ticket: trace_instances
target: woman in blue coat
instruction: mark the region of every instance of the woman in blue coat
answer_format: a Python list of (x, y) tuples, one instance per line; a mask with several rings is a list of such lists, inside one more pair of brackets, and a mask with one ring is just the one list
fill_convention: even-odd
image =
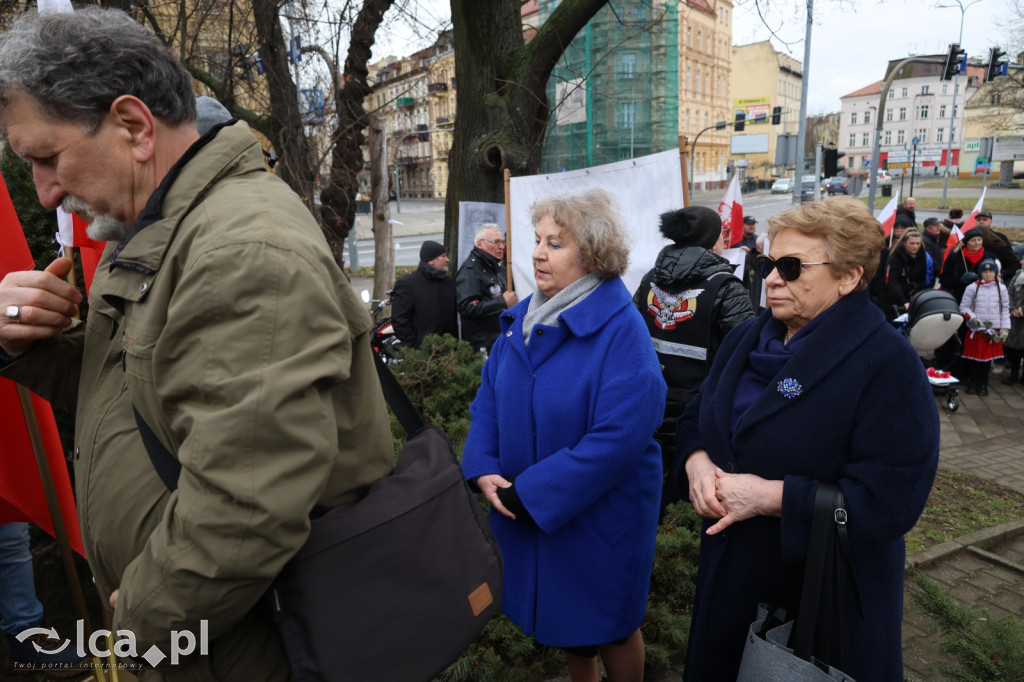
[[(830, 661), (857, 680), (903, 681), (901, 634), (905, 550), (904, 535), (916, 523), (931, 489), (938, 462), (939, 428), (935, 401), (917, 353), (887, 322), (864, 290), (879, 262), (883, 229), (861, 202), (845, 197), (801, 205), (770, 219), (770, 257), (760, 256), (758, 265), (765, 282), (769, 310), (732, 330), (722, 345), (707, 381), (678, 424), (676, 482), (704, 519), (696, 594), (684, 680), (735, 680), (748, 628), (757, 615), (758, 603), (771, 603), (789, 570), (805, 561), (815, 492), (819, 481), (838, 483), (845, 496), (850, 547), (863, 600), (864, 618), (849, 608), (849, 669)], [(841, 628), (832, 622), (833, 640)]]
[(541, 644), (566, 649), (572, 681), (597, 680), (599, 652), (611, 682), (642, 680), (645, 649), (639, 628), (644, 616), (653, 561), (662, 473), (660, 450), (652, 435), (661, 421), (666, 389), (649, 335), (620, 277), (628, 263), (628, 247), (623, 223), (606, 191), (592, 190), (582, 194), (544, 199), (532, 206), (536, 245), (533, 256), (537, 292), (501, 315), (501, 331), (483, 370), (482, 384), (470, 409), (472, 421), (462, 463), (466, 477), (479, 487), (492, 505), (491, 525), (505, 555), (503, 613)]

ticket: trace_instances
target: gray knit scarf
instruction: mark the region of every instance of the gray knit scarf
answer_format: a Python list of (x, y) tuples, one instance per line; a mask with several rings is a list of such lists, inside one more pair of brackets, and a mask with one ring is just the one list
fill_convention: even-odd
[(550, 298), (543, 295), (539, 290), (534, 293), (523, 321), (523, 329), (524, 345), (528, 345), (533, 327), (537, 325), (558, 326), (558, 318), (562, 313), (581, 302), (599, 286), (603, 280), (595, 273), (589, 273), (567, 286)]

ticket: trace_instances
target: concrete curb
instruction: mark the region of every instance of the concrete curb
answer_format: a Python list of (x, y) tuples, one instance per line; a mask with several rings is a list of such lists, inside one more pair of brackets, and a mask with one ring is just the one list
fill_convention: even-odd
[[(984, 551), (993, 546), (1020, 535), (1024, 534), (1024, 520), (1015, 520), (950, 540), (908, 557), (906, 563), (906, 567), (920, 569), (946, 558), (960, 551), (969, 550), (973, 547)], [(1007, 567), (1024, 573), (1024, 568), (1015, 564)], [(990, 554), (986, 551), (986, 557)]]

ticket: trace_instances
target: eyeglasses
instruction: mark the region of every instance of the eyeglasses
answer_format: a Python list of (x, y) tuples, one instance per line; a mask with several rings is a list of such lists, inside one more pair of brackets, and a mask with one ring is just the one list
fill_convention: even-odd
[(489, 239), (483, 239), (482, 241), (497, 245), (505, 246), (506, 242), (502, 239), (495, 240)]
[(818, 262), (810, 263), (802, 262), (798, 257), (792, 256), (781, 257), (777, 259), (773, 259), (767, 256), (761, 255), (756, 257), (757, 270), (765, 280), (771, 273), (776, 268), (782, 280), (789, 282), (798, 279), (801, 273), (803, 267), (819, 265), (827, 265), (831, 262)]

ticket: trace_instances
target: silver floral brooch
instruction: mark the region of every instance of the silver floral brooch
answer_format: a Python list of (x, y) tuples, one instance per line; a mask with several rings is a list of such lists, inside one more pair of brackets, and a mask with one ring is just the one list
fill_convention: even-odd
[(803, 387), (793, 378), (785, 378), (778, 382), (777, 387), (778, 392), (787, 399), (792, 399), (800, 395)]

